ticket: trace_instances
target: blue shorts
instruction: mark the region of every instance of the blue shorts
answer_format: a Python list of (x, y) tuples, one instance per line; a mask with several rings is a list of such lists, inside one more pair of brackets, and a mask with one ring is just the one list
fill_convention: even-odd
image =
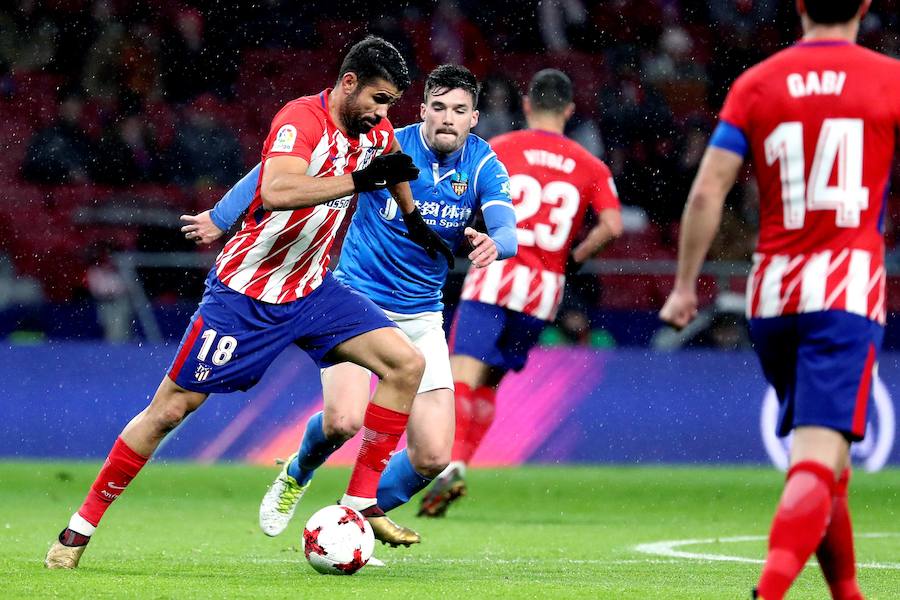
[(547, 322), (529, 315), (491, 304), (468, 300), (460, 302), (450, 333), (450, 354), (470, 356), (498, 369), (519, 371), (524, 368), (528, 353), (536, 344)]
[(777, 393), (780, 405), (778, 436), (785, 436), (794, 428), (804, 426), (822, 426), (841, 432), (849, 441), (860, 441), (865, 435), (867, 411), (871, 396), (871, 381), (881, 347), (884, 331), (882, 326), (863, 317), (842, 311), (825, 311), (768, 318), (755, 318), (750, 321), (751, 338), (766, 377)]
[(370, 331), (396, 325), (370, 300), (337, 280), (329, 271), (320, 286), (307, 296), (288, 303), (276, 304), (261, 302), (231, 289), (220, 282), (213, 269), (207, 279), (203, 298), (186, 331), (168, 373), (169, 378), (185, 389), (202, 393), (225, 392), (249, 389), (259, 381), (270, 364), (289, 344), (295, 344), (303, 350), (322, 368), (330, 365), (326, 357), (331, 350), (346, 340)]

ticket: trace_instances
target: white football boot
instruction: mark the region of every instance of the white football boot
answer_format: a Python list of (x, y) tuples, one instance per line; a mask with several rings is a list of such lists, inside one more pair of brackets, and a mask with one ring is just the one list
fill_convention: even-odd
[(284, 461), (282, 469), (262, 499), (259, 511), (259, 524), (262, 531), (268, 536), (274, 537), (282, 533), (287, 527), (301, 498), (309, 487), (311, 480), (302, 486), (291, 476), (287, 472), (287, 467), (297, 455), (296, 453)]

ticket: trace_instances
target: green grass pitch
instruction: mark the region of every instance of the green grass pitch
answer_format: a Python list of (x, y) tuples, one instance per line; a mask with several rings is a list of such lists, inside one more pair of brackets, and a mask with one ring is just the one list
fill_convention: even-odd
[[(388, 563), (388, 568), (367, 567), (352, 577), (321, 576), (308, 567), (300, 550), (300, 531), (309, 514), (340, 497), (349, 473), (344, 469), (322, 469), (287, 532), (278, 538), (266, 538), (256, 527), (258, 501), (277, 470), (237, 465), (202, 466), (178, 463), (152, 463), (110, 510), (76, 572), (46, 571), (41, 564), (45, 551), (81, 499), (96, 472), (98, 464), (0, 462), (0, 598), (392, 598), (474, 598), (747, 599), (758, 574), (759, 563), (715, 560), (709, 556), (760, 559), (766, 543), (759, 538), (739, 542), (728, 538), (766, 535), (783, 476), (770, 469), (661, 467), (530, 467), (473, 471), (469, 477), (470, 493), (438, 521), (415, 518), (416, 501), (392, 513), (396, 520), (420, 530), (424, 543), (409, 549), (376, 548), (376, 556)], [(876, 474), (856, 473), (850, 495), (857, 533), (867, 535), (856, 542), (861, 584), (869, 600), (900, 598), (900, 470)], [(794, 586), (790, 599), (823, 599), (829, 596), (817, 568), (809, 567)], [(675, 540), (714, 540), (670, 548), (708, 556), (705, 560), (640, 553), (636, 545)]]

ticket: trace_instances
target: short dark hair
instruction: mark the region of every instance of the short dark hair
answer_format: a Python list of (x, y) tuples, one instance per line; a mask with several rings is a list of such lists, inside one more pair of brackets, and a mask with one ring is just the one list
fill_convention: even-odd
[(437, 67), (430, 72), (425, 81), (424, 93), (425, 99), (430, 94), (441, 95), (454, 89), (461, 89), (469, 93), (473, 99), (473, 108), (477, 108), (477, 104), (481, 86), (474, 74), (466, 68), (460, 65), (446, 64)]
[(814, 22), (820, 24), (838, 24), (848, 22), (854, 18), (860, 10), (863, 0), (805, 0), (804, 3), (807, 15)]
[(566, 74), (556, 69), (544, 69), (535, 74), (530, 83), (528, 94), (532, 107), (538, 111), (561, 113), (573, 100), (573, 89), (572, 82)]
[(376, 79), (383, 79), (397, 87), (400, 92), (405, 91), (411, 84), (411, 79), (406, 61), (394, 45), (380, 37), (370, 35), (352, 46), (345, 56), (339, 71), (339, 79), (349, 72), (355, 73), (361, 85), (365, 85)]

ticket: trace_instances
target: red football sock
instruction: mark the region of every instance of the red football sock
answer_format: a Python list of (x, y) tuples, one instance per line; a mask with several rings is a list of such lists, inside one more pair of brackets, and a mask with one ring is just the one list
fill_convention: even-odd
[(495, 415), (495, 402), (496, 392), (492, 387), (483, 386), (478, 388), (473, 392), (472, 411), (472, 421), (469, 428), (467, 438), (467, 446), (468, 454), (464, 460), (468, 463), (479, 447), (491, 426)]
[(796, 464), (789, 470), (785, 487), (770, 530), (769, 549), (758, 586), (759, 595), (766, 600), (781, 600), (812, 554), (823, 540), (832, 510), (832, 498), (835, 486), (834, 475), (831, 469), (820, 463), (812, 461), (804, 461)]
[(122, 438), (118, 436), (106, 460), (78, 512), (81, 516), (92, 525), (97, 526), (102, 517), (111, 504), (123, 491), (146, 463), (149, 458), (139, 455), (126, 445)]
[(468, 433), (471, 425), (473, 405), (472, 390), (466, 383), (454, 381), (455, 413), (455, 426), (454, 443), (452, 448), (451, 459), (453, 461), (467, 462), (472, 453), (469, 449), (468, 444)]
[(410, 416), (369, 402), (364, 419), (363, 428), (363, 439), (346, 492), (347, 495), (364, 498), (375, 498), (380, 477), (386, 466), (391, 454), (395, 449), (407, 425)]
[(864, 600), (857, 582), (852, 526), (848, 502), (848, 488), (850, 476), (850, 469), (845, 469), (835, 487), (830, 523), (823, 539), (816, 551), (818, 560), (834, 600)]

